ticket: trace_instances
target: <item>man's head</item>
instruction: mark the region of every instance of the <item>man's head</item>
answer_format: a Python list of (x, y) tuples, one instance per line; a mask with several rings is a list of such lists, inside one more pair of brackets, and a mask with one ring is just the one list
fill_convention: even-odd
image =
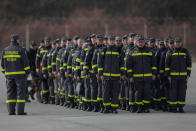
[(174, 48), (174, 41), (175, 40), (171, 39), (169, 41), (169, 47), (170, 49)]
[(121, 37), (117, 36), (116, 38), (115, 36), (115, 45), (119, 47), (122, 45), (122, 41)]
[(66, 47), (69, 47), (71, 43), (72, 38), (71, 40), (71, 38), (67, 38), (66, 43)]
[(102, 42), (104, 41), (104, 37), (101, 35), (96, 35), (97, 43), (99, 45), (105, 44)]
[(20, 41), (20, 36), (18, 34), (15, 34), (11, 35), (11, 42), (15, 43), (19, 43), (20, 42), (19, 39)]
[(149, 38), (148, 45), (148, 47), (153, 48), (155, 45), (155, 38), (151, 38), (153, 37)]
[(134, 37), (137, 35), (134, 33), (130, 33), (128, 36), (128, 43), (132, 43), (134, 41)]
[(134, 39), (136, 39), (136, 44), (139, 48), (143, 48), (145, 45), (145, 41), (143, 37), (144, 36), (138, 36)]
[(109, 35), (108, 41), (109, 46), (110, 45), (114, 45), (115, 43), (115, 36), (111, 35), (110, 37)]
[(58, 37), (56, 40), (56, 45), (57, 47), (61, 47), (61, 41)]
[(97, 40), (96, 42), (97, 38), (96, 40), (96, 34), (93, 34), (89, 37), (91, 37), (91, 40), (93, 44), (96, 44)]
[(174, 44), (176, 48), (178, 48), (182, 47), (182, 42), (181, 38), (175, 38), (175, 43)]
[(47, 36), (44, 38), (45, 46), (47, 47), (51, 45), (50, 40), (51, 42), (51, 38)]
[(73, 41), (74, 45), (77, 45), (77, 41), (80, 37), (77, 35), (73, 37)]
[(37, 48), (37, 46), (35, 41), (31, 41), (30, 48), (34, 50), (38, 49)]
[(52, 44), (52, 49), (55, 49), (56, 47), (56, 41), (53, 41)]
[(83, 48), (82, 47), (84, 42), (82, 38), (79, 38), (77, 41), (78, 48), (79, 47)]
[(61, 39), (61, 47), (65, 46), (66, 44), (66, 39), (67, 38), (63, 37)]

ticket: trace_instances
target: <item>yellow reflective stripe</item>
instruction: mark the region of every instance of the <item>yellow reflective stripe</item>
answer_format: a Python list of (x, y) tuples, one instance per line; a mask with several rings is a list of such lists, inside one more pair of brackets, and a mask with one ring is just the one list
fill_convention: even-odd
[(157, 67), (152, 67), (153, 70), (157, 70)]
[(119, 74), (115, 74), (107, 73), (103, 73), (104, 76), (112, 76), (117, 77), (121, 75)]
[(80, 62), (80, 59), (78, 58), (77, 57), (76, 62)]
[(186, 55), (186, 53), (172, 53), (171, 55), (175, 56), (176, 55)]
[(88, 48), (84, 48), (85, 51), (88, 51)]
[(70, 94), (67, 96), (71, 97), (75, 97), (75, 95), (70, 95)]
[(192, 70), (191, 67), (187, 67), (187, 70), (191, 71)]
[(153, 101), (161, 101), (161, 98), (157, 99), (159, 98), (153, 98)]
[(71, 55), (74, 56), (76, 54), (74, 53)]
[(137, 105), (143, 105), (143, 102), (136, 102)]
[(132, 69), (128, 69), (127, 72), (129, 73), (134, 71)]
[(104, 106), (110, 106), (112, 104), (110, 103), (103, 103)]
[(43, 90), (40, 92), (44, 93), (48, 93), (50, 91), (48, 90)]
[(145, 100), (141, 101), (145, 104), (148, 104), (152, 102)]
[(161, 100), (166, 100), (166, 97), (161, 97)]
[(6, 100), (6, 103), (12, 103), (17, 102), (17, 100)]
[(5, 71), (6, 70), (2, 68), (1, 71)]
[(25, 103), (27, 101), (25, 100), (17, 100), (18, 103)]
[(129, 102), (129, 105), (134, 105), (134, 102)]
[(133, 53), (132, 56), (134, 56), (145, 55), (152, 56), (152, 53)]
[(97, 66), (97, 64), (93, 65), (92, 64), (92, 68), (96, 68)]
[(15, 75), (22, 74), (26, 74), (26, 72), (24, 71), (19, 71), (15, 72), (5, 72), (5, 75)]
[(171, 69), (169, 68), (165, 68), (165, 71), (169, 71)]
[(145, 77), (152, 76), (152, 73), (148, 73), (150, 74), (133, 74), (133, 77)]
[(178, 104), (180, 104), (184, 105), (186, 103), (183, 101), (177, 101)]
[(48, 68), (52, 68), (52, 66), (48, 66)]
[(89, 70), (90, 73), (94, 73), (94, 71), (93, 70)]
[(120, 70), (125, 70), (125, 67), (121, 67)]
[(26, 67), (25, 66), (24, 70), (29, 70), (30, 68), (30, 66)]
[(89, 69), (89, 67), (88, 66), (84, 66), (83, 69)]
[(126, 59), (128, 58), (124, 57), (124, 61), (126, 61)]
[(98, 102), (98, 100), (95, 100), (91, 99), (91, 102)]
[(62, 67), (58, 68), (61, 70), (64, 68)]
[(4, 55), (3, 58), (21, 58), (21, 55)]
[(61, 61), (61, 59), (60, 58), (56, 58), (57, 61)]
[(84, 65), (84, 62), (80, 62), (80, 65)]
[(98, 72), (101, 71), (103, 71), (103, 68), (98, 68)]
[(65, 93), (61, 92), (60, 91), (60, 95), (65, 95)]
[(115, 52), (107, 51), (106, 52), (107, 55), (112, 55), (110, 54), (115, 55), (119, 55), (119, 52)]
[(40, 51), (40, 53), (44, 53), (48, 51), (47, 50), (44, 50)]
[(81, 78), (86, 78), (86, 76), (81, 76)]
[(99, 101), (103, 100), (103, 98), (97, 98), (98, 102)]
[(175, 102), (167, 101), (170, 105), (175, 105), (179, 103), (177, 102)]
[(52, 62), (52, 65), (56, 65), (56, 63), (54, 62)]
[(71, 66), (67, 66), (68, 69), (71, 69), (73, 67)]
[(120, 105), (118, 104), (111, 104), (112, 107), (118, 107)]
[(42, 70), (47, 70), (47, 67), (42, 67)]
[(38, 54), (35, 55), (38, 57), (40, 57), (40, 55)]
[(163, 73), (164, 73), (164, 70), (161, 70), (158, 72)]
[(67, 67), (67, 63), (63, 63), (64, 68), (66, 65)]
[(101, 51), (101, 55), (104, 55), (106, 53), (102, 52)]
[(187, 75), (187, 72), (171, 72), (170, 75), (175, 75), (173, 76), (178, 75), (183, 75), (181, 76), (186, 75)]

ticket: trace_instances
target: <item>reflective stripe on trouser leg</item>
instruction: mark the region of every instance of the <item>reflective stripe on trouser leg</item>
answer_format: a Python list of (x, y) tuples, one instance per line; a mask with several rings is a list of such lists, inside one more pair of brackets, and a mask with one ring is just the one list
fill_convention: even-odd
[(7, 99), (6, 104), (7, 102), (7, 107), (8, 111), (10, 114), (15, 113), (15, 109), (17, 97), (17, 88), (15, 82), (15, 80), (13, 79), (7, 78), (6, 80), (7, 94)]
[(111, 91), (112, 87), (110, 86), (112, 86), (110, 80), (104, 80), (104, 84), (103, 82), (104, 86), (103, 89), (104, 87), (103, 92), (103, 105), (106, 107), (111, 106), (111, 100), (110, 102), (111, 95)]
[(135, 88), (133, 83), (131, 83), (129, 89), (129, 104), (130, 106), (134, 105), (135, 101)]
[(178, 106), (182, 106), (182, 108), (185, 104), (186, 93), (187, 87), (187, 83), (186, 79), (180, 79), (182, 80), (178, 80), (178, 92), (177, 96), (178, 94), (178, 98), (177, 102)]
[(50, 98), (53, 99), (55, 98), (54, 87), (54, 83), (52, 78), (49, 78), (48, 81), (49, 88), (50, 94)]
[(119, 102), (118, 98), (120, 90), (120, 81), (118, 80), (110, 80), (111, 82), (110, 81), (111, 88), (110, 86), (112, 95), (111, 98), (111, 107), (116, 108), (119, 106)]
[(27, 88), (27, 79), (23, 78), (25, 79), (15, 79), (16, 84), (17, 88), (17, 114), (21, 114), (25, 112), (24, 111), (26, 99), (27, 94), (25, 93), (27, 93), (25, 89)]
[(98, 82), (98, 96), (97, 100), (99, 101), (103, 101), (103, 84), (101, 79), (97, 80)]
[(43, 78), (42, 83), (42, 97), (43, 101), (46, 101), (46, 103), (49, 99), (49, 92), (48, 79)]
[(151, 92), (152, 88), (152, 81), (148, 80), (145, 80), (143, 86), (144, 84), (143, 89), (143, 100), (142, 101), (144, 105), (145, 106), (149, 108), (151, 101), (151, 96), (152, 90)]
[(142, 83), (145, 81), (135, 81), (135, 85), (134, 83), (135, 89), (135, 97), (136, 101), (135, 99), (136, 105), (143, 105), (143, 101), (142, 103), (143, 97), (142, 98), (143, 92), (143, 88), (144, 84)]
[(91, 95), (91, 101), (93, 105), (97, 105), (98, 100), (97, 102), (98, 90), (98, 85), (96, 77), (92, 77), (91, 79), (90, 77), (90, 81)]
[(170, 107), (174, 107), (172, 106), (176, 107), (177, 105), (177, 99), (178, 95), (177, 97), (178, 90), (178, 86), (177, 88), (178, 84), (177, 82), (179, 81), (176, 79), (172, 79), (171, 83), (171, 87), (169, 89), (169, 99), (168, 103)]
[(87, 102), (91, 102), (91, 94), (90, 83), (90, 79), (86, 78), (84, 79), (85, 91), (85, 100), (83, 101)]

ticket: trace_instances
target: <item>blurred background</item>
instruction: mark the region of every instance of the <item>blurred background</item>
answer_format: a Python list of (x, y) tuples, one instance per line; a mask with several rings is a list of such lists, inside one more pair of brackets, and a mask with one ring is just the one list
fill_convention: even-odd
[(121, 36), (132, 32), (141, 34), (147, 37), (163, 38), (169, 36), (183, 38), (184, 46), (190, 50), (195, 61), (196, 59), (196, 1), (190, 0), (119, 0), (0, 0), (0, 50), (10, 44), (10, 34), (19, 34), (24, 41), (24, 45), (28, 44), (30, 41), (34, 40), (38, 42), (46, 35), (50, 36), (55, 39), (55, 38), (64, 36), (69, 37), (76, 35), (85, 36), (93, 33), (100, 34), (112, 34)]

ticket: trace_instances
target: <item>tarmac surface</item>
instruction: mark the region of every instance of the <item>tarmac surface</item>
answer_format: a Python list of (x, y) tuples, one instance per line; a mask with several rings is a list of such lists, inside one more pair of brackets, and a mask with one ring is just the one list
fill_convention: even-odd
[(119, 111), (119, 114), (105, 114), (90, 112), (86, 112), (74, 109), (70, 109), (63, 107), (52, 105), (47, 105), (41, 104), (37, 102), (33, 102), (26, 104), (26, 112), (29, 114), (26, 116), (8, 116), (5, 102), (6, 100), (6, 94), (5, 79), (2, 73), (0, 73), (0, 131), (61, 131), (108, 131), (196, 131), (196, 78), (196, 64), (193, 64), (192, 74), (190, 79), (188, 83), (186, 107), (185, 108), (186, 113), (182, 114), (178, 113), (169, 113), (152, 111), (148, 114), (142, 114), (130, 113), (126, 111)]

